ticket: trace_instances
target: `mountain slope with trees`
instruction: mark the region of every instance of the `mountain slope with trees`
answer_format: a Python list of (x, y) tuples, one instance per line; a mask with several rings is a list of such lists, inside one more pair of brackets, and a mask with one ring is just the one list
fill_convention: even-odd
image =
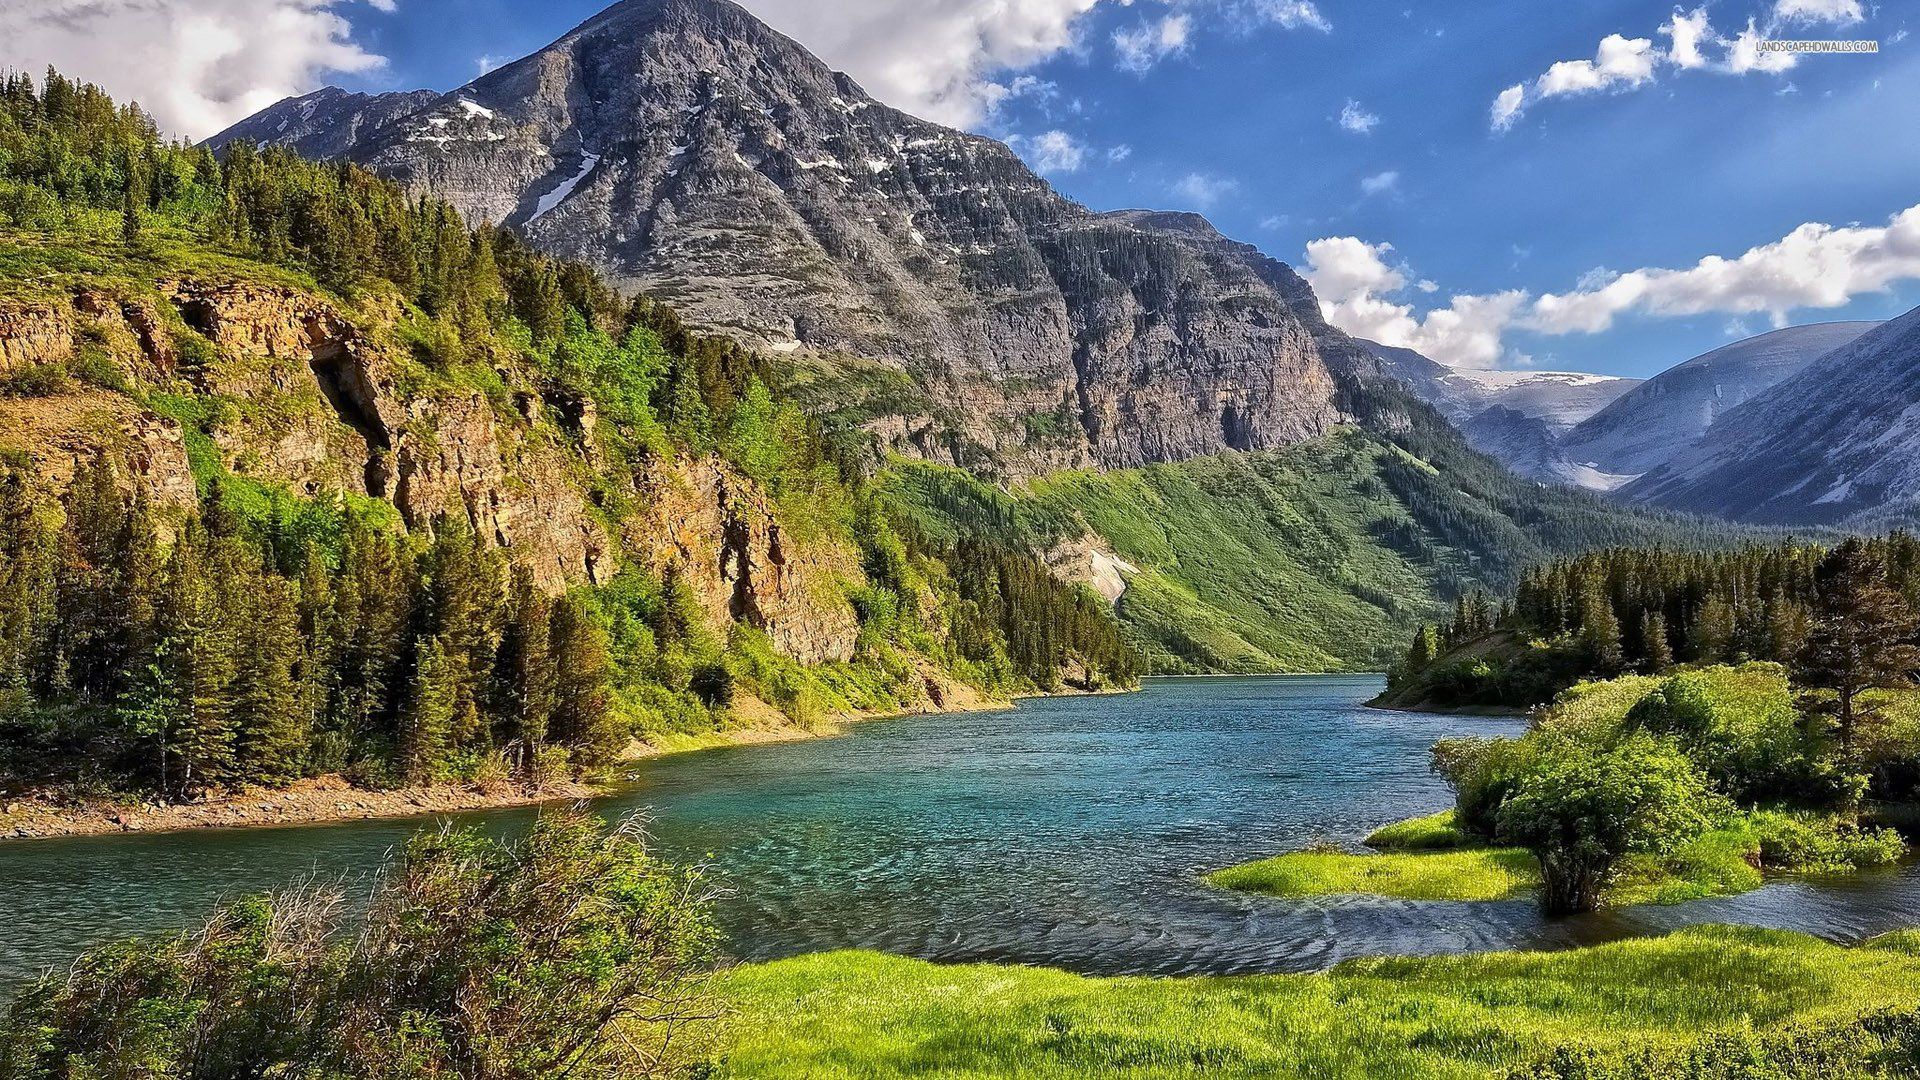
[(707, 733), (749, 720), (763, 701), (799, 725), (850, 712), (939, 706), (945, 699), (1130, 682), (1134, 663), (1101, 601), (1051, 577), (1032, 551), (961, 537), (936, 546), (893, 528), (897, 511), (866, 477), (868, 460), (784, 400), (780, 373), (759, 353), (692, 333), (657, 303), (623, 299), (582, 265), (554, 260), (353, 166), (311, 164), (283, 151), (211, 151), (162, 142), (145, 116), (51, 72), (43, 84), (11, 76), (0, 89), (0, 440), (8, 456), (0, 494), (1, 765), (11, 782), (138, 786), (173, 798), (339, 770), (372, 785), (597, 768), (645, 737)]

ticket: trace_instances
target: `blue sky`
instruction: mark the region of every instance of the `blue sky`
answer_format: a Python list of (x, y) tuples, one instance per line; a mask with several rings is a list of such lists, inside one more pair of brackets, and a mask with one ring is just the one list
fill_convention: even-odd
[[(1889, 220), (1920, 203), (1920, 37), (1920, 6), (1855, 0), (1719, 0), (1699, 8), (1654, 2), (1421, 4), (1339, 0), (750, 0), (744, 4), (899, 106), (1010, 141), (1063, 192), (1097, 209), (1143, 206), (1202, 210), (1225, 232), (1311, 273), (1342, 326), (1392, 337), (1454, 363), (1589, 370), (1643, 376), (1772, 323), (1891, 317), (1920, 303), (1920, 209), (1891, 231)], [(256, 107), (260, 97), (333, 82), (359, 89), (454, 88), (493, 63), (533, 51), (604, 6), (595, 0), (151, 0), (214, 20), (230, 15), (237, 35), (276, 4), (325, 18), (311, 49), (261, 70), (245, 98), (210, 87), (177, 109), (183, 129)], [(1878, 40), (1878, 54), (1806, 55), (1786, 71), (1738, 44), (1747, 37)], [(1494, 117), (1503, 90), (1523, 104), (1503, 128)], [(1733, 266), (1698, 265), (1710, 255), (1734, 259), (1761, 245), (1777, 245)], [(1688, 48), (1674, 28), (1686, 19), (1709, 28)], [(132, 80), (124, 54), (94, 78)], [(170, 94), (194, 78), (165, 71)]]

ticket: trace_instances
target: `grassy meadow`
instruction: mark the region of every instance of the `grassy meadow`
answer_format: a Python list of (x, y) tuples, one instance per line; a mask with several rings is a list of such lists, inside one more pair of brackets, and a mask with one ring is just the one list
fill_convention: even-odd
[(1888, 1007), (1910, 1006), (1920, 992), (1920, 934), (1902, 931), (1857, 947), (1835, 946), (1804, 935), (1744, 928), (1710, 927), (1579, 950), (1350, 961), (1323, 974), (1185, 978), (1092, 978), (1055, 970), (989, 965), (944, 966), (869, 952), (837, 952), (739, 968), (724, 975), (720, 990), (732, 1013), (721, 1077), (845, 1080), (899, 1076), (1047, 1080), (1071, 1078), (1290, 1077), (1367, 1080), (1501, 1077), (1564, 1052), (1682, 1054), (1703, 1036), (1779, 1032), (1783, 1026), (1833, 1024)]

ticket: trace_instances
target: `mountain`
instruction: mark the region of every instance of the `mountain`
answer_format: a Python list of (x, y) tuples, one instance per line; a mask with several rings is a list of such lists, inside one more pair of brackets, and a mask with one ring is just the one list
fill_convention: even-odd
[(1412, 349), (1384, 345), (1364, 338), (1354, 340), (1377, 359), (1382, 373), (1398, 380), (1457, 424), (1462, 424), (1491, 407), (1505, 407), (1527, 418), (1542, 420), (1555, 436), (1574, 427), (1640, 385), (1639, 379), (1583, 373), (1538, 371), (1488, 371), (1454, 368), (1433, 360)]
[(1795, 374), (1817, 358), (1856, 339), (1879, 324), (1869, 322), (1838, 322), (1786, 328), (1729, 344), (1675, 366), (1637, 387), (1580, 423), (1560, 441), (1564, 457), (1622, 484), (1667, 462), (1708, 431), (1720, 416)]
[[(214, 146), (245, 137), (350, 159), (449, 200), (472, 218), (506, 223), (543, 250), (592, 263), (618, 284), (666, 300), (695, 325), (760, 345), (820, 371), (822, 394), (902, 452), (1018, 475), (1074, 466), (1123, 467), (1233, 450), (1275, 449), (1326, 433), (1342, 420), (1334, 403), (1336, 370), (1372, 367), (1371, 359), (1323, 320), (1309, 286), (1287, 266), (1227, 238), (1195, 215), (1134, 211), (1095, 213), (1059, 195), (1002, 143), (922, 121), (870, 98), (856, 83), (726, 0), (626, 0), (536, 53), (445, 95), (351, 99), (335, 93), (283, 102), (213, 139)], [(353, 131), (345, 146), (312, 120), (332, 107)]]
[(411, 116), (432, 105), (441, 95), (425, 90), (375, 95), (349, 92), (336, 87), (328, 87), (303, 96), (289, 99), (230, 128), (215, 140), (220, 147), (236, 140), (284, 146), (309, 159), (335, 158), (346, 155), (364, 135), (397, 119)]
[(1621, 494), (1637, 501), (1753, 522), (1789, 524), (1838, 523), (1857, 515), (1905, 518), (1920, 505), (1920, 314), (1919, 308), (1862, 334), (1805, 365), (1796, 374), (1722, 415), (1704, 435), (1669, 461), (1624, 487)]
[(1387, 346), (1365, 339), (1355, 340), (1378, 361), (1380, 373), (1397, 380), (1452, 421), (1472, 446), (1525, 476), (1538, 480), (1589, 488), (1609, 486), (1591, 470), (1576, 466), (1560, 453), (1559, 442), (1564, 433), (1638, 387), (1640, 380), (1584, 373), (1515, 371), (1485, 371), (1458, 369), (1439, 363), (1409, 348)]

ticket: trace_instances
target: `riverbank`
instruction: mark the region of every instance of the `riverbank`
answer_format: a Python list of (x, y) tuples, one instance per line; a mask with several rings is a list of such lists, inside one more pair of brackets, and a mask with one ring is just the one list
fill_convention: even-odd
[(523, 785), (506, 781), (379, 790), (359, 789), (337, 775), (298, 781), (284, 788), (252, 788), (194, 803), (158, 804), (130, 799), (73, 801), (46, 794), (26, 795), (0, 802), (0, 841), (145, 832), (306, 824), (382, 818), (399, 818), (512, 807), (592, 798), (604, 793), (600, 787), (568, 780), (544, 785)]
[[(1235, 1078), (1309, 1076), (1328, 1080), (1531, 1077), (1640, 1078), (1680, 1075), (1689, 1054), (1727, 1054), (1721, 1061), (1771, 1066), (1771, 1071), (1689, 1071), (1688, 1076), (1873, 1075), (1874, 1053), (1898, 1052), (1876, 1041), (1892, 1031), (1913, 1038), (1912, 1005), (1920, 996), (1920, 933), (1904, 930), (1849, 948), (1791, 932), (1704, 926), (1655, 937), (1563, 951), (1356, 960), (1315, 975), (1093, 978), (1054, 969), (996, 965), (939, 965), (872, 952), (827, 952), (725, 972), (718, 987), (733, 1016), (719, 1075), (739, 1079), (799, 1076), (868, 1077), (919, 1075), (1016, 1078)], [(1860, 1021), (1884, 1010), (1901, 1010), (1906, 1026)], [(1637, 1072), (1606, 1068), (1635, 1054), (1643, 1057)]]
[[(285, 788), (252, 788), (192, 803), (159, 805), (132, 797), (77, 800), (54, 792), (27, 793), (0, 800), (0, 842), (123, 833), (309, 824), (458, 813), (599, 798), (609, 793), (610, 785), (572, 781), (529, 786), (504, 780), (377, 790), (358, 788), (337, 775), (301, 780)], [(901, 717), (1005, 711), (1017, 702), (989, 696), (961, 682), (947, 682), (940, 686), (938, 703), (913, 709), (839, 712), (811, 725), (799, 725), (772, 706), (745, 696), (735, 701), (736, 727), (695, 734), (666, 733), (635, 741), (622, 757), (627, 762), (726, 747), (784, 743), (838, 736), (854, 724)], [(1064, 691), (1049, 695), (1022, 695), (1026, 698), (1104, 695), (1136, 691)]]

